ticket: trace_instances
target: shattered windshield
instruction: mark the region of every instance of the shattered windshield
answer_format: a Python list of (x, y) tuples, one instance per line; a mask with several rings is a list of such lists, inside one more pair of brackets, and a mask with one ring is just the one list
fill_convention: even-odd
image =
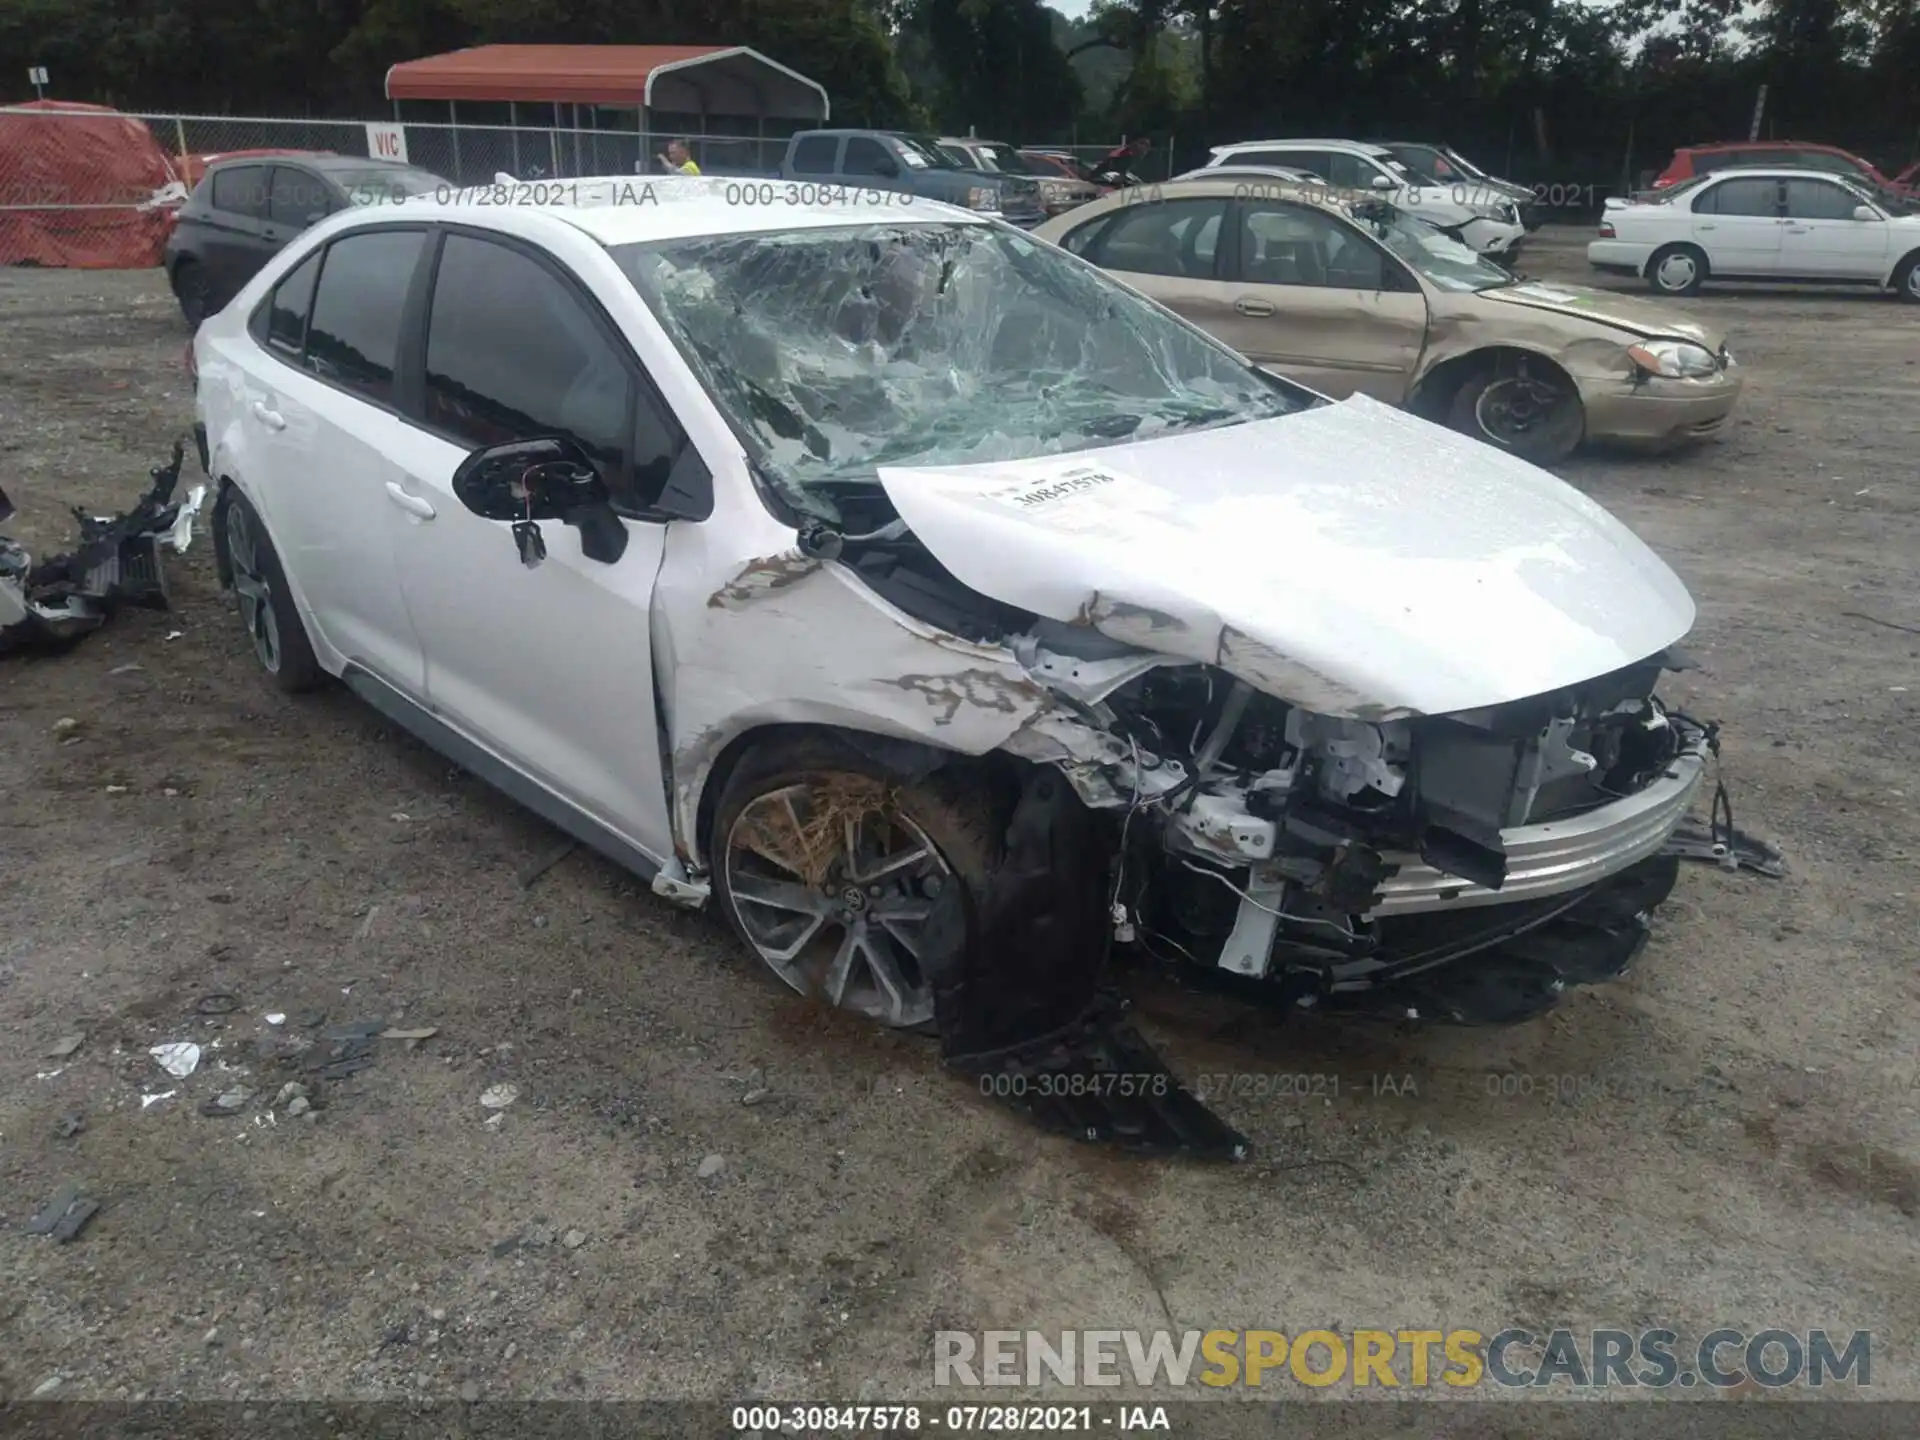
[(1267, 376), (1225, 348), (1065, 253), (1000, 227), (962, 224), (882, 224), (705, 237), (611, 247), (611, 252), (746, 443), (761, 469), (797, 507), (837, 520), (834, 488), (874, 485), (881, 466), (963, 465), (1079, 451), (1182, 429), (1212, 428), (1292, 413), (1316, 402), (1312, 394)]
[(1349, 212), (1392, 253), (1440, 288), (1454, 292), (1477, 291), (1514, 283), (1514, 276), (1483, 258), (1470, 247), (1433, 226), (1420, 221), (1389, 205), (1362, 203)]

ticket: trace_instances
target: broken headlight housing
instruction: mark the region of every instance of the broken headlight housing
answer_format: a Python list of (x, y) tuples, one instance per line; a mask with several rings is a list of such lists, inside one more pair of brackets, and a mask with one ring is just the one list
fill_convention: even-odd
[(1001, 207), (1000, 192), (992, 187), (977, 186), (969, 189), (966, 199), (966, 207), (978, 211), (998, 211)]
[(1720, 365), (1713, 353), (1700, 345), (1680, 340), (1654, 340), (1628, 346), (1626, 352), (1632, 363), (1647, 374), (1670, 378), (1704, 378), (1718, 373)]

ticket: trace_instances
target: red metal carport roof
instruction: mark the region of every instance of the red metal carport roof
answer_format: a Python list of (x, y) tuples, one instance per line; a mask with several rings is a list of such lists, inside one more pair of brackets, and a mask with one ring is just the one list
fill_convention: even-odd
[(823, 86), (745, 46), (498, 45), (476, 47), (396, 64), (387, 72), (386, 91), (391, 100), (414, 100), (554, 102), (616, 106), (653, 106), (656, 81), (663, 76), (710, 69), (720, 74), (763, 68), (789, 86), (803, 87), (817, 96), (821, 120), (826, 118), (829, 103)]

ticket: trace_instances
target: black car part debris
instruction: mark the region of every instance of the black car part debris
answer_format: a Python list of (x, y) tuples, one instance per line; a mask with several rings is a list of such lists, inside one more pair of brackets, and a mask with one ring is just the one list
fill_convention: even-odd
[(57, 1243), (67, 1243), (76, 1238), (100, 1209), (100, 1203), (83, 1195), (76, 1184), (68, 1183), (61, 1188), (44, 1207), (25, 1224), (26, 1234), (50, 1236)]
[(1715, 764), (1715, 786), (1709, 822), (1704, 828), (1692, 820), (1685, 821), (1670, 834), (1663, 853), (1685, 859), (1710, 862), (1731, 873), (1744, 869), (1772, 878), (1782, 878), (1786, 872), (1785, 859), (1780, 851), (1735, 827), (1730, 794), (1719, 772), (1721, 751), (1717, 724), (1701, 724), (1706, 744)]
[(923, 931), (923, 962), (934, 992), (935, 1017), (948, 1067), (978, 1080), (981, 1093), (1001, 1100), (1052, 1130), (1134, 1151), (1218, 1160), (1246, 1158), (1249, 1143), (1181, 1085), (1124, 1015), (1124, 1007), (1105, 987), (1111, 926), (1107, 878), (1111, 847), (1102, 840), (1092, 815), (1060, 774), (1037, 769), (1028, 776), (1007, 830), (1004, 859), (990, 876), (968, 925), (968, 902), (957, 885), (944, 889)]
[[(205, 497), (205, 486), (195, 486), (184, 500), (174, 501), (185, 450), (184, 442), (176, 441), (169, 464), (151, 469), (149, 489), (132, 509), (115, 518), (94, 517), (74, 508), (81, 539), (76, 549), (35, 563), (24, 546), (0, 536), (0, 652), (25, 648), (61, 649), (99, 628), (116, 609), (129, 606), (159, 610), (170, 608), (158, 551), (163, 541), (178, 553), (187, 549), (195, 519)], [(12, 502), (0, 491), (0, 522), (14, 514)]]

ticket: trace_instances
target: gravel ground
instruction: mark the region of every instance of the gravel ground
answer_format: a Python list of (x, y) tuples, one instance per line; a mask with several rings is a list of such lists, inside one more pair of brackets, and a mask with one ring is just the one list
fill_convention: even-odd
[[(930, 1332), (941, 1328), (1637, 1327), (1873, 1330), (1875, 1392), (1920, 1395), (1907, 1337), (1920, 1333), (1920, 936), (1911, 750), (1920, 666), (1920, 556), (1920, 311), (1874, 297), (1782, 292), (1699, 298), (1688, 307), (1725, 327), (1750, 383), (1736, 427), (1721, 441), (1666, 459), (1582, 455), (1564, 471), (1672, 560), (1700, 601), (1697, 659), (1674, 698), (1723, 725), (1738, 820), (1789, 853), (1786, 881), (1689, 869), (1637, 973), (1530, 1025), (1498, 1033), (1274, 1018), (1136, 983), (1143, 1024), (1182, 1073), (1323, 1076), (1313, 1097), (1221, 1102), (1257, 1143), (1251, 1164), (1229, 1169), (1131, 1162), (1042, 1135), (937, 1071), (933, 1045), (843, 1024), (775, 988), (710, 918), (674, 912), (603, 861), (576, 852), (527, 889), (516, 872), (555, 845), (554, 831), (394, 731), (345, 693), (285, 700), (258, 675), (201, 541), (171, 565), (176, 611), (125, 614), (64, 658), (0, 662), (0, 1396), (123, 1398), (877, 1398), (931, 1395)], [(121, 509), (191, 418), (182, 324), (157, 275), (0, 271), (0, 480), (21, 509), (8, 532), (44, 552), (66, 544), (66, 505)], [(370, 1069), (313, 1085), (308, 1113), (266, 1107), (339, 1025), (434, 1030), (373, 1043)], [(102, 1206), (75, 1244), (26, 1237), (22, 1224), (66, 1181)], [(1539, 245), (1528, 269), (1586, 280), (1571, 232)], [(171, 1081), (147, 1053), (168, 1040), (206, 1046), (197, 1074)], [(201, 1103), (240, 1086), (254, 1091), (233, 1118), (203, 1116)]]

